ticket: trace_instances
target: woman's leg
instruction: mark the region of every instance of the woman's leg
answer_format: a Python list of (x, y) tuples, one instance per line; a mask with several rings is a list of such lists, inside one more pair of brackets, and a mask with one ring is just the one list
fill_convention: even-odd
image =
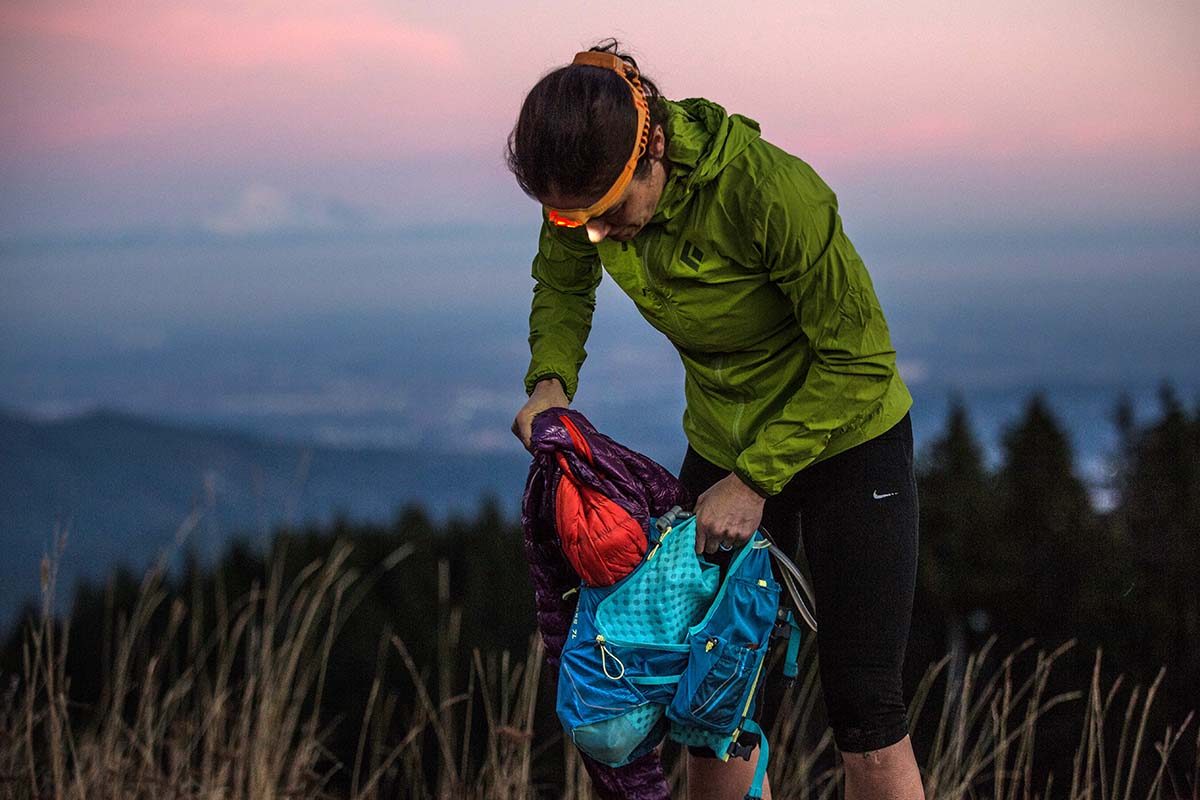
[(813, 575), (819, 630), (817, 641), (822, 685), (831, 724), (846, 770), (846, 798), (923, 798), (919, 773), (907, 735), (906, 709), (902, 694), (902, 667), (911, 617), (916, 568), (918, 506), (913, 475), (911, 425), (907, 417), (886, 434), (803, 470), (793, 482), (802, 495), (802, 540)]
[(907, 735), (899, 741), (880, 750), (860, 753), (842, 753), (845, 772), (845, 796), (850, 800), (907, 800), (924, 797), (922, 781), (912, 749), (910, 740)]
[[(743, 800), (752, 782), (760, 751), (756, 748), (748, 762), (739, 758), (732, 758), (724, 762), (711, 756), (701, 756), (689, 750), (687, 758), (687, 774), (688, 800)], [(764, 777), (762, 796), (765, 800), (771, 800), (772, 796), (769, 780)]]

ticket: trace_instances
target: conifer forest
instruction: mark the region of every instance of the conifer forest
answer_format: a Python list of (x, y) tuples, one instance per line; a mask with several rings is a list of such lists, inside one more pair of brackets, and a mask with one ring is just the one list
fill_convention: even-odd
[[(33, 602), (3, 640), (0, 669), (0, 797), (586, 797), (586, 781), (554, 718), (553, 679), (543, 672), (519, 522), (483, 498), (475, 515), (438, 522), (420, 507), (406, 507), (388, 524), (277, 530), (268, 548), (237, 541), (213, 564), (186, 555), (147, 575), (117, 570), (106, 583), (77, 586), (69, 610)], [(1051, 402), (1034, 394), (1007, 427), (991, 458), (974, 431), (970, 409), (959, 402), (917, 455), (921, 544), (916, 605), (905, 666), (914, 744), (930, 797), (1197, 797), (1200, 688), (1200, 411), (1164, 385), (1155, 414), (1139, 420), (1128, 401), (1116, 400), (1110, 421), (1117, 442), (1103, 488), (1085, 484)], [(825, 731), (811, 645), (798, 682), (789, 691), (786, 729), (774, 732), (772, 780), (780, 797), (836, 797), (838, 761)], [(682, 782), (678, 750), (666, 747), (673, 782)], [(54, 590), (54, 559), (42, 567), (48, 599)]]

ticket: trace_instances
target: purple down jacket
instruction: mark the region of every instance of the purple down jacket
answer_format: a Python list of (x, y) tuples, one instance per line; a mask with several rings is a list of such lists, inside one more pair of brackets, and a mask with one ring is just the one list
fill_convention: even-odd
[[(580, 584), (580, 579), (564, 557), (555, 527), (555, 494), (561, 471), (554, 454), (562, 451), (578, 480), (610, 497), (645, 528), (651, 517), (657, 517), (676, 505), (690, 509), (692, 499), (674, 475), (656, 462), (617, 443), (597, 431), (581, 413), (557, 407), (543, 412), (533, 420), (532, 441), (533, 458), (523, 498), (522, 517), (525, 550), (535, 596), (537, 624), (545, 645), (547, 662), (556, 676), (559, 660), (575, 608), (575, 594), (564, 600), (562, 595)], [(596, 792), (604, 800), (626, 798), (633, 800), (664, 800), (671, 795), (656, 751), (621, 768), (610, 768), (582, 755)], [(595, 469), (575, 453), (569, 434), (559, 417), (565, 414), (583, 434), (591, 448)]]

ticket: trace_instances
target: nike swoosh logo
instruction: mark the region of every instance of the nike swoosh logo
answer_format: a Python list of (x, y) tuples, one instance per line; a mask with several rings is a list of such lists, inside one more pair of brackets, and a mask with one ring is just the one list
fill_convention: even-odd
[(882, 494), (881, 495), (876, 489), (873, 493), (873, 499), (878, 500), (893, 496), (899, 495), (899, 492), (894, 492)]

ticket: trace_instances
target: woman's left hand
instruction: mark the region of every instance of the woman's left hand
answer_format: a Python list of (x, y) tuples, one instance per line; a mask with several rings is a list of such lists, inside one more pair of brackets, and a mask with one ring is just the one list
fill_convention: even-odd
[(713, 553), (723, 544), (729, 547), (735, 547), (745, 542), (751, 537), (761, 521), (765, 499), (749, 487), (733, 472), (711, 487), (698, 498), (694, 509), (696, 518), (696, 553)]

